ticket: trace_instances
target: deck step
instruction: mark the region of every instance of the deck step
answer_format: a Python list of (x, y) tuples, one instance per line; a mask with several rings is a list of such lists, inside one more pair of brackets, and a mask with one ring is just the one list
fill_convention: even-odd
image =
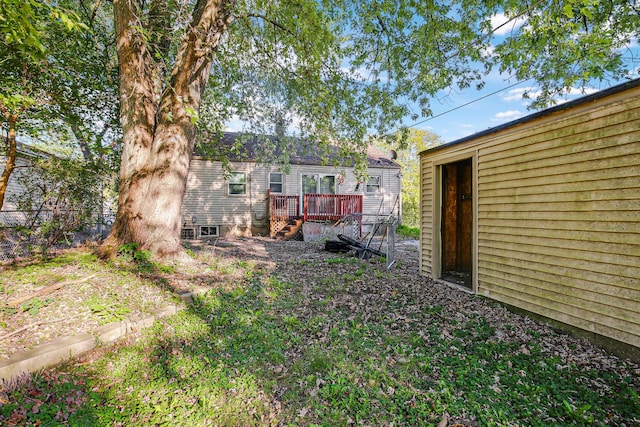
[(289, 222), (289, 224), (282, 228), (277, 234), (277, 238), (281, 240), (288, 240), (297, 236), (302, 226), (303, 221), (299, 219), (296, 219)]

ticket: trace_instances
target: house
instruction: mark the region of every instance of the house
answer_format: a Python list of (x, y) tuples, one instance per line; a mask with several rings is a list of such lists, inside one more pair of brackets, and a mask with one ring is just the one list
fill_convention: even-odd
[(420, 273), (537, 315), (594, 339), (600, 345), (620, 349), (636, 358), (640, 355), (640, 83), (638, 79), (536, 113), (515, 121), (421, 152), (421, 206)]
[[(99, 202), (102, 198), (104, 209), (105, 199), (101, 194), (100, 176), (95, 174), (79, 162), (75, 162), (78, 169), (71, 168), (64, 158), (17, 141), (16, 150), (15, 168), (10, 175), (0, 215), (0, 260), (12, 259), (20, 245), (23, 249), (49, 247), (70, 242), (81, 242), (98, 235), (103, 231), (102, 211)], [(73, 171), (83, 169), (84, 174), (80, 175), (75, 172), (62, 176), (56, 174), (62, 171)], [(3, 172), (6, 166), (6, 153), (0, 155), (1, 168)]]
[[(359, 226), (366, 228), (375, 222), (378, 215), (389, 215), (400, 216), (400, 205), (401, 177), (399, 164), (374, 147), (368, 148), (368, 182), (358, 182), (351, 159), (340, 159), (336, 150), (329, 152), (324, 160), (315, 152), (307, 152), (299, 140), (290, 139), (289, 170), (260, 161), (261, 151), (265, 150), (264, 145), (275, 141), (272, 137), (251, 137), (236, 133), (224, 133), (212, 144), (218, 152), (224, 149), (230, 163), (226, 168), (222, 161), (216, 159), (216, 153), (206, 153), (208, 144), (201, 144), (192, 157), (182, 212), (183, 220), (182, 239), (197, 239), (218, 236), (234, 236), (292, 234), (305, 222), (324, 222), (331, 223), (351, 215), (358, 216)], [(284, 228), (290, 229), (293, 222), (295, 230), (287, 232)]]
[[(2, 207), (0, 211), (0, 227), (11, 227), (24, 222), (24, 213), (17, 210), (15, 198), (24, 192), (24, 190), (17, 179), (21, 172), (31, 166), (34, 159), (40, 158), (49, 154), (17, 141), (16, 146), (17, 153), (15, 161), (15, 168), (9, 179)], [(0, 173), (4, 173), (7, 159), (5, 151), (0, 152), (0, 168), (2, 169)]]

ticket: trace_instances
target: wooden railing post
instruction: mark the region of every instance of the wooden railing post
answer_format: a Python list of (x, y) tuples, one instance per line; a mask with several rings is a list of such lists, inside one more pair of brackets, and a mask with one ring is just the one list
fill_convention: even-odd
[(307, 222), (308, 218), (308, 194), (304, 194), (303, 197), (303, 221), (306, 222)]

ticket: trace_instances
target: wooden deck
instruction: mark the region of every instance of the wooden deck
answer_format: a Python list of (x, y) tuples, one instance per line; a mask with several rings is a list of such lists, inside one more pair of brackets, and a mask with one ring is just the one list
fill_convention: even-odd
[(302, 204), (300, 196), (296, 195), (273, 194), (269, 193), (269, 206), (270, 234), (273, 238), (281, 229), (293, 221), (301, 219), (305, 222), (310, 220), (321, 221), (337, 221), (351, 214), (362, 214), (363, 208), (363, 196), (358, 194), (305, 194), (302, 198)]

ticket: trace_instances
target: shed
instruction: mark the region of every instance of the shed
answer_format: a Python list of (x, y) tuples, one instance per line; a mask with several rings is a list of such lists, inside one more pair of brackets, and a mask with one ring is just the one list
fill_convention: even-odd
[(626, 354), (640, 355), (640, 78), (545, 110), (420, 153), (421, 181), (421, 230), (420, 273), (537, 315), (593, 339), (603, 346), (623, 348)]

